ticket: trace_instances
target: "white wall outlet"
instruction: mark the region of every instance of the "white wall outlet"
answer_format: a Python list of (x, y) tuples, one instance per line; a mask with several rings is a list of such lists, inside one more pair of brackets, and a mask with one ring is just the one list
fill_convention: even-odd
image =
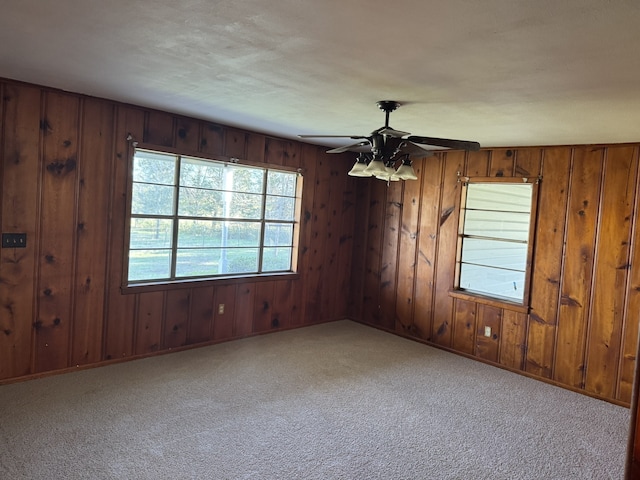
[(491, 327), (487, 326), (485, 326), (484, 329), (484, 336), (487, 337), (491, 337)]
[(218, 314), (224, 314), (224, 310), (225, 304), (219, 304), (218, 309)]

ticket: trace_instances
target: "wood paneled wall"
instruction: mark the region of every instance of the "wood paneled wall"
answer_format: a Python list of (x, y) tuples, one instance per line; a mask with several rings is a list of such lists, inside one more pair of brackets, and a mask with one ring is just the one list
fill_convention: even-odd
[[(497, 149), (469, 153), (452, 151), (413, 162), (420, 180), (387, 184), (371, 178), (358, 182), (356, 198), (359, 215), (354, 248), (351, 316), (357, 320), (519, 371), (622, 404), (630, 403), (635, 365), (640, 306), (640, 229), (637, 221), (640, 198), (638, 187), (638, 144), (539, 148)], [(459, 173), (466, 176), (543, 177), (540, 186), (529, 313), (450, 296), (454, 278), (460, 195)], [(492, 327), (492, 337), (483, 336), (484, 326)]]
[[(0, 81), (0, 185), (0, 224), (4, 233), (27, 232), (27, 248), (0, 250), (0, 382), (66, 368), (155, 353), (189, 345), (216, 342), (347, 317), (348, 292), (355, 212), (355, 182), (345, 174), (351, 166), (349, 159), (325, 154), (322, 148), (165, 113), (11, 81)], [(148, 144), (173, 147), (192, 154), (216, 154), (302, 169), (304, 177), (299, 266), (297, 277), (199, 286), (123, 295), (120, 289), (124, 254), (126, 188), (129, 163), (126, 138), (128, 133)], [(224, 314), (218, 314), (219, 303), (225, 303)]]

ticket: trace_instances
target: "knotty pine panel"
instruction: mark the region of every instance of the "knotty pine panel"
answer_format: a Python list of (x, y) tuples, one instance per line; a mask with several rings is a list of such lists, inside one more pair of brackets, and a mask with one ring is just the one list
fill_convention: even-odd
[(78, 165), (78, 208), (76, 234), (76, 267), (74, 276), (75, 304), (73, 328), (71, 365), (95, 364), (102, 359), (102, 341), (106, 277), (106, 255), (108, 240), (109, 213), (111, 185), (111, 161), (114, 138), (115, 109), (112, 103), (89, 98), (83, 101), (82, 107), (80, 155)]
[(451, 346), (451, 327), (453, 311), (453, 300), (448, 293), (454, 287), (454, 274), (456, 255), (456, 247), (458, 228), (460, 193), (461, 185), (458, 181), (458, 173), (462, 171), (465, 159), (464, 152), (456, 151), (446, 152), (443, 171), (442, 198), (440, 205), (439, 220), (438, 243), (436, 259), (436, 271), (435, 296), (433, 316), (433, 327), (430, 339), (441, 346)]
[(40, 178), (41, 171), (39, 138), (40, 134), (41, 91), (37, 88), (2, 83), (2, 129), (0, 136), (3, 140), (1, 162), (2, 167), (0, 203), (2, 233), (27, 233), (26, 249), (0, 249), (0, 346), (0, 380), (24, 376), (31, 373), (32, 336), (34, 317), (35, 279), (33, 273), (38, 262), (37, 258)]
[(243, 159), (247, 158), (246, 151), (247, 153), (247, 133), (243, 131), (233, 128), (229, 128), (225, 128), (224, 145), (224, 154), (228, 157)]
[(491, 151), (489, 176), (496, 177), (513, 177), (514, 163), (515, 159), (514, 150), (510, 149), (495, 149)]
[(206, 154), (215, 155), (223, 155), (224, 151), (225, 131), (224, 127), (216, 124), (206, 122), (201, 124), (200, 131), (200, 148), (198, 150)]
[(120, 288), (123, 277), (123, 267), (125, 252), (125, 228), (127, 189), (127, 185), (129, 173), (129, 157), (132, 153), (129, 142), (125, 139), (130, 134), (135, 138), (141, 138), (144, 133), (145, 112), (137, 108), (118, 106), (115, 140), (115, 155), (112, 161), (111, 173), (112, 183), (110, 209), (111, 221), (110, 225), (109, 244), (107, 249), (108, 259), (106, 316), (105, 323), (103, 352), (106, 360), (127, 357), (133, 353), (133, 335), (135, 323), (135, 295), (122, 295)]
[(383, 243), (380, 273), (380, 288), (379, 299), (381, 326), (392, 330), (396, 328), (396, 295), (398, 260), (398, 252), (402, 206), (403, 181), (389, 183), (387, 187), (383, 235)]
[[(234, 338), (234, 313), (235, 309), (236, 285), (221, 285), (215, 289), (214, 302), (214, 326), (213, 339), (217, 341)], [(221, 304), (223, 310), (221, 314), (220, 309)]]
[(173, 146), (180, 151), (185, 151), (194, 152), (199, 150), (200, 141), (200, 123), (196, 120), (185, 117), (178, 117), (174, 119), (175, 125), (175, 141)]
[(174, 116), (168, 113), (153, 110), (146, 113), (144, 134), (143, 139), (143, 143), (152, 144), (160, 146), (170, 147), (174, 147), (174, 132), (175, 120)]
[(339, 207), (338, 216), (334, 219), (339, 225), (339, 229), (335, 239), (337, 251), (337, 270), (332, 277), (337, 280), (334, 286), (334, 300), (331, 318), (336, 319), (344, 318), (349, 310), (350, 300), (348, 293), (351, 287), (351, 267), (353, 251), (354, 229), (356, 215), (355, 200), (357, 179), (349, 176), (348, 172), (352, 165), (352, 155), (342, 154), (336, 160), (337, 178), (341, 180), (341, 203)]
[(188, 344), (204, 343), (212, 338), (212, 332), (214, 313), (214, 287), (200, 287), (192, 289), (192, 293), (189, 325), (187, 339)]
[(246, 284), (238, 285), (236, 292), (234, 311), (234, 324), (233, 333), (234, 337), (240, 337), (248, 335), (252, 333), (253, 325), (254, 310), (255, 284), (248, 283)]
[(169, 290), (165, 300), (165, 320), (164, 339), (163, 348), (175, 348), (186, 345), (190, 312), (191, 289)]
[(538, 215), (535, 239), (533, 271), (531, 285), (531, 308), (528, 335), (528, 347), (526, 361), (526, 371), (544, 378), (551, 378), (555, 345), (559, 291), (563, 253), (563, 245), (571, 156), (571, 148), (546, 148), (543, 160), (543, 179), (539, 188)]
[(524, 367), (524, 360), (526, 349), (526, 339), (527, 315), (523, 313), (503, 309), (502, 318), (499, 363), (507, 367), (517, 370), (522, 370)]
[(368, 219), (365, 263), (364, 282), (362, 301), (362, 321), (380, 326), (379, 300), (380, 296), (380, 273), (384, 218), (384, 207), (386, 192), (386, 185), (379, 180), (370, 178), (365, 180), (370, 184), (370, 193), (368, 205), (364, 207), (369, 213)]
[(471, 177), (477, 176), (482, 177), (488, 176), (490, 151), (486, 150), (480, 151), (472, 151), (468, 152), (467, 157), (465, 175)]
[(163, 325), (165, 306), (165, 297), (166, 293), (161, 291), (147, 292), (138, 295), (134, 352), (137, 355), (159, 351), (163, 334)]
[(469, 354), (473, 354), (475, 350), (476, 330), (476, 312), (478, 305), (474, 302), (459, 299), (455, 299), (454, 312), (452, 348), (457, 351)]
[(275, 287), (273, 282), (270, 281), (266, 282), (260, 282), (255, 284), (254, 305), (253, 324), (252, 331), (258, 333), (263, 333), (279, 326), (273, 324), (274, 315), (273, 308)]
[(594, 275), (593, 282), (593, 295), (590, 325), (587, 341), (587, 362), (585, 376), (585, 389), (608, 398), (614, 397), (616, 389), (617, 371), (621, 349), (622, 327), (627, 276), (629, 269), (630, 222), (636, 185), (637, 163), (633, 147), (609, 147), (605, 155), (604, 175)]
[(369, 205), (370, 182), (362, 181), (355, 181), (355, 198), (354, 213), (357, 208), (358, 212), (354, 219), (354, 233), (353, 246), (351, 258), (351, 271), (350, 292), (349, 297), (350, 303), (348, 312), (351, 319), (362, 320), (362, 300), (364, 292), (365, 259), (366, 253), (367, 229), (369, 213), (368, 209)]
[[(416, 266), (416, 275), (413, 323), (411, 329), (417, 337), (426, 340), (431, 340), (432, 336), (434, 314), (433, 313), (435, 293), (435, 272), (437, 247), (441, 206), (442, 177), (443, 161), (441, 155), (437, 154), (436, 156), (427, 158), (422, 161), (422, 169), (423, 173), (419, 180), (422, 184), (422, 196), (420, 200), (420, 220), (418, 236), (418, 250)], [(400, 268), (407, 268), (402, 264)]]
[(41, 123), (43, 139), (42, 191), (40, 213), (40, 242), (38, 292), (38, 308), (35, 321), (35, 372), (64, 368), (69, 365), (70, 347), (69, 343), (72, 326), (72, 284), (75, 259), (74, 239), (76, 228), (76, 205), (78, 165), (78, 134), (80, 101), (78, 97), (56, 92), (49, 92), (45, 95), (44, 114)]
[[(399, 268), (397, 278), (397, 287), (396, 314), (398, 322), (396, 327), (401, 330), (410, 330), (413, 323), (414, 288), (416, 268), (415, 268), (419, 228), (421, 181), (412, 181), (404, 182), (403, 191), (400, 230), (398, 265), (406, 265), (410, 268)], [(418, 178), (422, 179), (422, 162), (415, 162), (414, 169)]]
[[(480, 358), (494, 362), (498, 362), (500, 345), (502, 318), (502, 309), (497, 307), (486, 305), (478, 305), (476, 339), (476, 346), (475, 355)], [(485, 336), (485, 327), (491, 328), (491, 333), (489, 337)]]
[(584, 360), (586, 335), (589, 317), (591, 284), (600, 188), (599, 182), (594, 185), (593, 179), (601, 179), (604, 149), (583, 148), (574, 150), (574, 157), (572, 162), (565, 246), (567, 254), (565, 258), (558, 319), (557, 346), (554, 369), (554, 379), (564, 384), (580, 388), (584, 387)]

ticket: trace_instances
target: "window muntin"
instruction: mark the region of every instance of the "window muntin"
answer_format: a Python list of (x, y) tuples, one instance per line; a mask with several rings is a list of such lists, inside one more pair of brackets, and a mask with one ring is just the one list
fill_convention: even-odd
[(528, 264), (531, 252), (530, 240), (534, 185), (527, 182), (517, 183), (508, 183), (503, 181), (467, 183), (463, 191), (459, 237), (457, 287), (468, 292), (520, 303), (525, 303), (528, 287)]
[(136, 149), (133, 158), (127, 284), (211, 277), (245, 275), (293, 271), (294, 237), (297, 233), (296, 207), (299, 201), (299, 177), (295, 172), (209, 160), (141, 149)]

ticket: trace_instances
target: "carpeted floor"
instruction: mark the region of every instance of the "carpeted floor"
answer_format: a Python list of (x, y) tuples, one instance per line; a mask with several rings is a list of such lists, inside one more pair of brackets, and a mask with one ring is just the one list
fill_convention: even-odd
[(246, 339), (188, 351), (0, 387), (0, 479), (497, 479), (622, 479), (629, 418), (629, 410), (577, 394), (348, 321), (343, 321)]

